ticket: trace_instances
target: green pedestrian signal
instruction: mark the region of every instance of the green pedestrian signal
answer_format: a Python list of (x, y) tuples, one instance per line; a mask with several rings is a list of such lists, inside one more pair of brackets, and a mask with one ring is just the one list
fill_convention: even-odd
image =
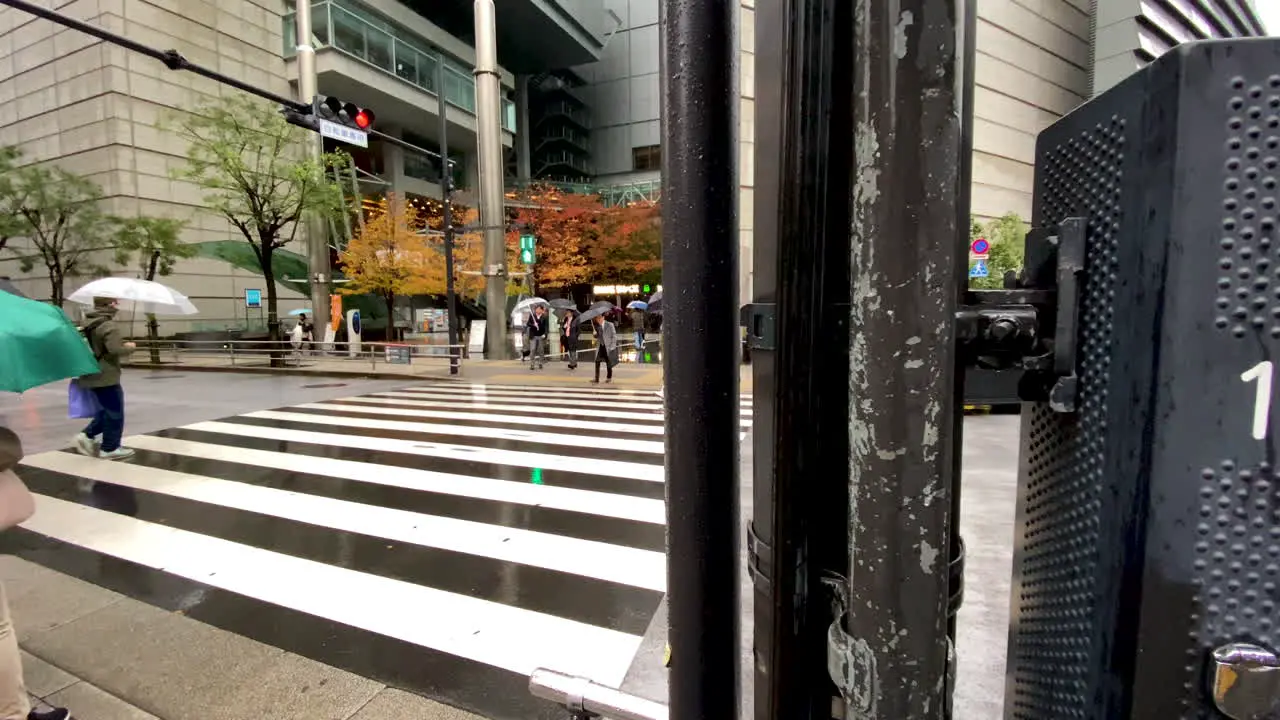
[(644, 284), (643, 287), (643, 292), (647, 294), (650, 293), (650, 285), (648, 284)]
[(521, 249), (521, 262), (527, 265), (532, 265), (535, 261), (535, 257), (533, 249)]
[(520, 237), (520, 247), (521, 251), (533, 251), (535, 244), (535, 236), (531, 234), (522, 234)]

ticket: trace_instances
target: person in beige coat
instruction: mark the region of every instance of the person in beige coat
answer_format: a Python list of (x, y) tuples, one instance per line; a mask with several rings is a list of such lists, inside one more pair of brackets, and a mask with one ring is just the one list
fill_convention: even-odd
[[(0, 584), (0, 720), (70, 720), (70, 713), (66, 709), (56, 708), (44, 711), (32, 710), (25, 685), (22, 664), (16, 634), (8, 606), (3, 584)], [(22, 446), (17, 436), (9, 428), (0, 427), (0, 531), (7, 530), (31, 517), (35, 510), (34, 499), (14, 470), (23, 455)]]

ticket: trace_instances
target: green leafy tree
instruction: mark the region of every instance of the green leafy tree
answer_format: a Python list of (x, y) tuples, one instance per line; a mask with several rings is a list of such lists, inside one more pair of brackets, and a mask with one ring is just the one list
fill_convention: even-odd
[[(29, 272), (39, 263), (44, 265), (50, 284), (50, 302), (60, 308), (63, 303), (65, 281), (68, 277), (103, 274), (107, 269), (96, 261), (101, 252), (108, 249), (113, 239), (112, 220), (101, 210), (102, 191), (96, 183), (59, 167), (46, 165), (29, 165), (5, 173), (8, 196), (0, 198), (7, 206), (7, 216), (0, 231), (10, 233), (3, 236), (6, 241), (13, 237), (26, 237), (31, 245), (31, 252), (20, 252), (12, 246), (6, 248), (17, 255), (22, 272)], [(17, 155), (9, 155), (10, 163)]]
[[(180, 236), (185, 225), (184, 221), (167, 218), (137, 217), (119, 219), (115, 239), (117, 263), (123, 266), (132, 265), (138, 272), (139, 277), (152, 282), (158, 277), (171, 274), (178, 260), (194, 257), (196, 250), (193, 246), (183, 243)], [(157, 365), (160, 361), (158, 342), (158, 321), (155, 314), (147, 313), (147, 333), (152, 363)]]
[(971, 240), (984, 236), (991, 244), (988, 260), (989, 276), (982, 278), (970, 278), (970, 287), (976, 289), (1003, 289), (1004, 276), (1009, 270), (1019, 274), (1023, 269), (1025, 253), (1025, 236), (1029, 228), (1025, 222), (1015, 213), (1010, 213), (983, 224), (975, 219), (971, 221)]
[(204, 191), (206, 207), (227, 220), (253, 249), (265, 280), (269, 334), (273, 342), (281, 339), (276, 280), (273, 264), (275, 251), (293, 242), (308, 217), (317, 216), (327, 222), (340, 216), (346, 207), (341, 188), (326, 175), (326, 171), (346, 164), (345, 154), (327, 154), (319, 163), (311, 159), (306, 146), (316, 138), (309, 132), (289, 124), (274, 107), (245, 95), (234, 95), (214, 100), (174, 119), (175, 132), (188, 143), (187, 162), (174, 176), (194, 183)]
[(18, 194), (15, 184), (15, 173), (20, 152), (17, 148), (10, 146), (0, 146), (0, 253), (4, 250), (9, 240), (19, 230), (18, 209), (16, 201)]

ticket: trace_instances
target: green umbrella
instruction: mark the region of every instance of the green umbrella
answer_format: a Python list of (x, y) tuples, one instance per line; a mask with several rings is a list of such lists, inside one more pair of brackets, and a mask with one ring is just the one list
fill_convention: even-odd
[(0, 292), (0, 391), (20, 392), (55, 381), (99, 372), (99, 366), (82, 335), (59, 308), (40, 302)]

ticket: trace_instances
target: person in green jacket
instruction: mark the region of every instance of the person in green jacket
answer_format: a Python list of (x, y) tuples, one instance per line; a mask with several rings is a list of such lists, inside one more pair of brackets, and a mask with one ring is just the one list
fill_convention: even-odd
[[(93, 393), (97, 402), (97, 412), (89, 425), (74, 438), (74, 445), (81, 454), (112, 460), (121, 460), (133, 456), (134, 451), (120, 446), (124, 423), (124, 393), (121, 384), (121, 361), (131, 353), (137, 345), (125, 341), (119, 328), (113, 320), (118, 310), (117, 300), (110, 298), (94, 298), (93, 310), (87, 313), (83, 332), (100, 367), (100, 373), (79, 377), (79, 384)], [(101, 446), (95, 441), (101, 435)]]

